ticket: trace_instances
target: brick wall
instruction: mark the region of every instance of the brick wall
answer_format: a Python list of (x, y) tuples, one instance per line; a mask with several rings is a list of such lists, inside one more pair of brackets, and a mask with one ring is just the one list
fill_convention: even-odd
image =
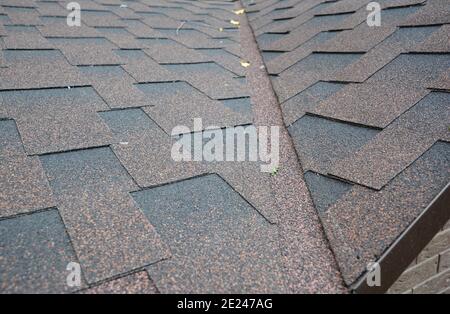
[(399, 278), (389, 290), (388, 293), (405, 293), (422, 294), (441, 293), (450, 294), (450, 220), (444, 227), (418, 256), (416, 259)]

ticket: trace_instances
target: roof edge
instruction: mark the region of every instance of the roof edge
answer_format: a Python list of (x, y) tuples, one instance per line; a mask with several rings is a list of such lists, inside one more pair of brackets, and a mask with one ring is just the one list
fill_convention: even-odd
[(380, 271), (381, 285), (370, 287), (367, 283), (367, 273), (362, 276), (359, 280), (350, 287), (353, 293), (360, 294), (376, 294), (385, 293), (407, 268), (446, 223), (450, 218), (450, 210), (448, 210), (448, 204), (450, 204), (450, 183), (448, 183), (444, 189), (436, 196), (426, 208), (407, 228), (387, 250), (383, 254), (377, 261), (380, 267)]

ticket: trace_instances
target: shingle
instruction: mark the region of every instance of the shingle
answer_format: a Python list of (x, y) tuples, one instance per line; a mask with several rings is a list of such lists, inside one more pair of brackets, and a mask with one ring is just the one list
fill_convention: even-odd
[[(424, 3), (424, 0), (386, 0), (378, 2), (383, 10), (381, 13), (382, 18), (382, 22), (386, 27), (386, 24), (394, 25), (395, 24), (400, 23), (402, 18), (414, 13), (419, 9), (418, 4)], [(366, 6), (371, 1), (365, 0), (366, 1), (345, 0), (343, 1), (339, 1), (335, 4), (329, 6), (318, 12), (320, 15), (325, 14), (327, 15), (332, 14), (338, 14), (356, 12), (362, 13), (365, 11), (367, 16), (368, 12)]]
[(71, 27), (67, 25), (66, 16), (62, 17), (46, 17), (42, 18), (43, 21), (43, 25), (37, 27), (43, 36), (49, 38), (90, 38), (101, 37), (101, 35), (95, 28), (87, 26), (83, 24), (79, 27)]
[(149, 6), (145, 5), (144, 4), (139, 2), (133, 2), (135, 1), (127, 3), (127, 5), (128, 7), (135, 12), (140, 14), (144, 12), (152, 12), (151, 8)]
[(56, 47), (60, 50), (72, 65), (111, 65), (120, 64), (120, 58), (111, 51), (117, 47), (104, 38), (89, 38), (77, 39), (51, 38), (50, 41)]
[(3, 0), (2, 2), (2, 6), (8, 7), (27, 8), (32, 8), (36, 6), (35, 1), (33, 0)]
[(446, 53), (450, 51), (450, 25), (442, 25), (439, 30), (435, 32), (424, 41), (416, 45), (412, 50), (415, 52), (425, 52)]
[(281, 104), (281, 108), (283, 115), (284, 121), (287, 126), (291, 125), (293, 123), (307, 112), (311, 112), (320, 102), (326, 99), (341, 90), (345, 85), (343, 84), (323, 82), (318, 82)]
[(299, 74), (304, 71), (311, 72), (317, 68), (317, 72), (325, 72), (326, 69), (331, 69), (328, 71), (334, 71), (339, 68), (344, 67), (349, 63), (355, 60), (359, 56), (354, 54), (334, 54), (318, 53), (312, 55), (291, 67), (286, 71), (285, 71), (279, 76), (282, 77), (287, 76), (291, 74)]
[[(113, 150), (123, 165), (134, 179), (141, 187), (145, 187), (163, 184), (169, 182), (191, 177), (204, 171), (192, 162), (177, 162), (172, 159), (171, 155), (171, 151), (174, 141), (165, 133), (147, 116), (139, 109), (131, 109), (102, 113), (105, 120), (112, 129), (118, 143), (112, 145)], [(123, 120), (124, 122), (119, 128), (114, 127), (114, 120)], [(129, 118), (130, 116), (135, 117), (137, 114), (141, 119)]]
[(252, 112), (251, 102), (249, 97), (245, 97), (247, 98), (237, 98), (225, 99), (221, 100), (222, 104), (236, 112), (244, 114), (248, 114)]
[(264, 33), (256, 37), (256, 39), (260, 47), (269, 47), (271, 44), (284, 37), (287, 34), (269, 33)]
[(232, 80), (233, 74), (214, 63), (201, 63), (199, 64), (165, 65), (165, 68), (174, 73), (178, 79), (186, 81), (210, 97), (214, 99), (236, 98), (248, 96), (248, 93), (243, 86)]
[(251, 18), (252, 24), (257, 22), (259, 19), (264, 18), (271, 18), (273, 14), (274, 14), (279, 10), (286, 8), (286, 9), (292, 7), (292, 5), (293, 1), (284, 1), (280, 2), (274, 1), (275, 2), (270, 2), (262, 9), (257, 12), (254, 13)]
[(450, 100), (450, 94), (444, 93), (431, 93), (411, 109), (402, 115), (395, 121), (359, 150), (351, 154), (345, 159), (333, 166), (331, 173), (342, 178), (370, 187), (380, 189), (401, 172), (448, 132), (448, 121), (450, 121), (450, 114), (448, 107)]
[(83, 23), (89, 26), (94, 27), (124, 27), (126, 26), (117, 15), (113, 14), (112, 12), (88, 11), (85, 10), (82, 15), (82, 19)]
[(429, 92), (425, 88), (439, 77), (450, 65), (450, 59), (447, 55), (429, 54), (402, 54), (375, 74), (363, 84), (351, 84), (345, 87), (334, 95), (321, 103), (313, 109), (314, 113), (338, 119), (371, 126), (384, 128), (400, 115), (415, 104)]
[(444, 187), (448, 183), (450, 176), (449, 168), (450, 144), (443, 142), (438, 142), (409, 167), (391, 181), (380, 191), (369, 190), (360, 186), (355, 186), (337, 202), (330, 207), (322, 219), (326, 231), (346, 283), (350, 284), (366, 271), (366, 264), (375, 260), (386, 250), (404, 229), (415, 219)]
[(42, 25), (42, 21), (40, 19), (39, 14), (34, 8), (16, 7), (6, 7), (5, 10), (9, 18), (9, 22), (5, 24), (12, 25)]
[(8, 115), (6, 106), (2, 105), (0, 105), (0, 120), (3, 119), (9, 118), (8, 117)]
[(294, 14), (290, 14), (294, 8), (293, 6), (289, 6), (291, 7), (281, 8), (277, 8), (272, 10), (266, 14), (257, 18), (252, 19), (252, 26), (255, 30), (263, 26), (267, 26), (270, 23), (275, 28), (278, 22), (283, 22), (290, 19), (294, 18), (295, 16)]
[(44, 2), (40, 1), (35, 3), (37, 5), (36, 9), (42, 17), (43, 16), (57, 16), (66, 18), (68, 14), (68, 12), (64, 6), (59, 4), (60, 3)]
[[(255, 31), (255, 35), (259, 35), (266, 32), (279, 33), (287, 33), (294, 30), (309, 20), (312, 19), (319, 8), (317, 5), (314, 9), (302, 11), (300, 14), (291, 19), (287, 20), (275, 27), (262, 27)], [(309, 6), (313, 6), (315, 5), (309, 1)], [(311, 7), (308, 7), (308, 9), (311, 9)], [(311, 0), (314, 1), (318, 2), (315, 0)]]
[(1, 133), (0, 142), (0, 156), (3, 157), (20, 155), (24, 155), (25, 153), (21, 139), (14, 120), (0, 120), (0, 135)]
[(87, 82), (77, 70), (77, 69), (69, 65), (62, 55), (57, 51), (23, 50), (25, 51), (5, 51), (4, 56), (9, 67), (7, 68), (0, 68), (0, 90), (11, 89), (26, 89), (35, 88), (56, 87), (79, 86), (87, 85)]
[(346, 30), (339, 33), (332, 39), (321, 45), (317, 49), (317, 51), (326, 52), (366, 52), (384, 40), (396, 30), (396, 28), (392, 26), (388, 26), (383, 23), (382, 26), (374, 28), (367, 25), (367, 23), (363, 23), (351, 30)]
[(2, 21), (2, 17), (6, 17), (6, 15), (1, 15), (0, 13), (0, 36), (2, 36), (2, 37), (7, 35), (7, 33), (5, 27), (4, 28), (3, 23), (1, 23)]
[(340, 122), (332, 121), (321, 118), (306, 115), (301, 118), (291, 125), (288, 130), (292, 137), (304, 170), (311, 170), (321, 173), (327, 173), (333, 163), (345, 157), (353, 151), (355, 151), (376, 136), (378, 132), (372, 129), (360, 127)]
[(112, 27), (104, 27), (98, 28), (97, 26), (96, 30), (97, 30), (104, 35), (104, 37), (121, 49), (139, 49), (144, 48), (144, 45), (137, 41), (133, 34), (129, 33), (126, 28)]
[(152, 132), (160, 131), (158, 125), (153, 122), (142, 110), (143, 109), (134, 108), (132, 109), (117, 110), (107, 111), (101, 112), (100, 115), (110, 127), (113, 133), (120, 139), (124, 140), (128, 137), (137, 136), (141, 133)]
[(328, 208), (338, 200), (346, 193), (351, 189), (352, 185), (342, 181), (332, 178), (310, 171), (309, 171), (304, 174), (306, 184), (307, 184), (313, 200), (314, 204), (317, 209), (321, 214), (325, 213)]
[(173, 29), (156, 29), (161, 33), (165, 35), (166, 37), (178, 42), (190, 48), (222, 48), (234, 43), (234, 42), (227, 38), (223, 38), (215, 39), (217, 38), (212, 38), (196, 30), (192, 29), (188, 29), (182, 28), (177, 30), (177, 28), (183, 23), (178, 21), (178, 25)]
[(80, 71), (92, 85), (99, 94), (106, 102), (110, 108), (124, 108), (145, 106), (150, 104), (143, 93), (134, 85), (135, 81), (130, 75), (119, 66), (91, 66), (89, 67), (79, 67)]
[(230, 28), (229, 26), (230, 24), (225, 25), (222, 27), (211, 27), (210, 25), (201, 23), (191, 23), (192, 28), (201, 32), (213, 38), (220, 39), (228, 39), (232, 40), (237, 43), (239, 43), (239, 30), (235, 28)]
[(149, 16), (144, 15), (146, 14), (141, 14), (141, 16), (143, 16), (142, 22), (149, 26), (153, 28), (169, 29), (173, 29), (173, 33), (182, 23), (182, 22), (164, 15), (160, 14), (152, 14)]
[(278, 1), (274, 0), (269, 0), (267, 1), (262, 2), (256, 3), (257, 2), (249, 3), (247, 9), (246, 7), (246, 12), (251, 16), (253, 16), (249, 13), (253, 13), (256, 15), (258, 14), (256, 13), (266, 8), (267, 7), (272, 5), (276, 3)]
[(154, 105), (154, 107), (145, 107), (144, 109), (156, 122), (160, 126), (164, 129), (167, 134), (170, 134), (175, 126), (182, 125), (192, 127), (195, 118), (201, 118), (204, 127), (211, 126), (222, 127), (248, 123), (252, 120), (250, 114), (237, 113), (229, 109), (217, 101), (211, 99), (185, 82), (176, 82), (172, 83), (163, 83), (141, 84), (137, 86), (143, 91), (149, 100), (149, 105)]
[(385, 0), (379, 4), (383, 5), (382, 6), (382, 8), (400, 7), (411, 6), (417, 6), (422, 5), (427, 1), (425, 0)]
[(401, 114), (412, 106), (429, 92), (419, 86), (411, 86), (405, 87), (394, 83), (397, 82), (384, 82), (380, 82), (357, 84), (349, 84), (333, 95), (311, 109), (311, 112), (328, 117), (379, 128), (383, 128), (388, 125)]
[[(5, 293), (61, 293), (73, 291), (81, 287), (68, 287), (66, 278), (68, 274), (66, 267), (71, 262), (77, 262), (77, 258), (58, 212), (55, 209), (0, 221), (0, 277), (0, 292)], [(81, 288), (86, 285), (83, 280)]]
[(139, 38), (164, 38), (164, 35), (160, 33), (156, 30), (146, 25), (139, 20), (123, 20), (123, 21), (127, 26), (127, 31)]
[(424, 6), (415, 14), (411, 16), (405, 21), (401, 24), (404, 25), (410, 26), (421, 25), (429, 25), (446, 24), (450, 22), (450, 8), (448, 0), (428, 0)]
[(142, 49), (117, 49), (119, 50), (114, 50), (114, 53), (119, 56), (120, 56), (122, 60), (121, 61), (122, 64), (126, 64), (140, 61), (140, 59), (149, 59), (149, 58), (144, 52)]
[(2, 23), (0, 24), (7, 24), (9, 20), (9, 19), (5, 11), (5, 8), (2, 6), (0, 6), (0, 20)]
[(120, 5), (117, 7), (113, 7), (109, 8), (111, 12), (120, 17), (123, 19), (139, 19), (140, 17), (140, 15), (136, 13), (131, 9), (128, 7), (120, 7)]
[(333, 54), (315, 53), (300, 61), (280, 74), (278, 78), (273, 79), (274, 88), (281, 103), (322, 79), (326, 79), (333, 76), (334, 73), (344, 68), (359, 58), (360, 54)]
[(236, 161), (232, 162), (219, 162), (211, 164), (207, 164), (207, 173), (217, 173), (237, 192), (246, 200), (262, 215), (273, 224), (279, 222), (279, 210), (274, 199), (274, 196), (272, 188), (272, 178), (269, 173), (261, 172), (261, 162), (251, 162), (253, 161), (243, 162)]
[(296, 0), (295, 5), (292, 9), (286, 10), (288, 11), (284, 10), (277, 14), (274, 18), (276, 20), (282, 19), (295, 18), (303, 13), (308, 11), (313, 8), (315, 12), (320, 12), (321, 9), (328, 6), (334, 4), (331, 2), (325, 2), (322, 0), (308, 0), (306, 1), (297, 1)]
[(420, 26), (418, 27), (402, 27), (397, 30), (390, 40), (401, 43), (405, 51), (411, 51), (415, 45), (424, 41), (429, 37), (434, 34), (439, 30), (439, 26)]
[(362, 56), (358, 61), (338, 72), (333, 77), (334, 79), (340, 81), (359, 82), (363, 82), (394, 59), (400, 54), (412, 50), (416, 44), (424, 40), (436, 30), (436, 27), (419, 27), (415, 28), (399, 28), (394, 34)]
[[(280, 56), (286, 54), (282, 52), (276, 52), (264, 51), (262, 52), (261, 52), (263, 59), (263, 60), (266, 65), (270, 63), (270, 61)], [(270, 74), (279, 74), (277, 73), (271, 73), (270, 70), (268, 70)], [(294, 63), (298, 61), (300, 60), (296, 60)], [(284, 69), (285, 68), (281, 69), (284, 70)]]
[(146, 268), (160, 291), (164, 293), (187, 292), (195, 293), (210, 292), (220, 293), (241, 292), (283, 292), (285, 288), (281, 273), (280, 252), (276, 240), (277, 230), (265, 220), (222, 180), (217, 176), (211, 175), (134, 193), (133, 197), (142, 208), (163, 239), (171, 248), (173, 256), (170, 260), (161, 262)]
[(41, 36), (37, 29), (35, 27), (21, 26), (11, 26), (7, 28), (7, 36), (3, 39), (7, 49), (53, 49), (53, 47), (48, 40)]
[(338, 16), (342, 14), (345, 18), (341, 20), (338, 20), (336, 24), (332, 25), (332, 30), (341, 30), (352, 29), (356, 27), (358, 25), (366, 21), (367, 19), (368, 12), (365, 7), (363, 7), (353, 13), (348, 13), (338, 14)]
[(425, 86), (434, 80), (450, 67), (450, 56), (443, 54), (409, 54), (407, 55), (402, 55), (397, 58), (387, 66), (372, 76), (368, 82), (388, 82), (390, 83), (397, 82), (396, 87), (397, 85), (406, 86)]
[(197, 16), (191, 12), (181, 7), (174, 8), (164, 7), (158, 8), (160, 7), (153, 7), (151, 8), (153, 12), (158, 13), (158, 12), (162, 14), (162, 16), (165, 16), (178, 20), (194, 21), (199, 20)]
[(321, 14), (330, 14), (345, 13), (357, 11), (359, 9), (363, 7), (368, 3), (371, 1), (369, 0), (358, 1), (352, 0), (343, 0), (331, 4), (325, 7), (321, 10), (318, 12)]
[(160, 64), (193, 63), (197, 63), (211, 61), (211, 59), (194, 50), (195, 49), (190, 49), (170, 39), (141, 39), (140, 42), (146, 47), (145, 52)]
[[(230, 25), (229, 21), (235, 17), (234, 13), (230, 17), (230, 14), (228, 18), (224, 18), (222, 10), (221, 13), (217, 15), (215, 15), (219, 17), (215, 17), (211, 15), (201, 15), (200, 17), (203, 22), (210, 27), (213, 27), (217, 29), (219, 28), (234, 29), (236, 30), (235, 26), (231, 25)], [(229, 14), (228, 10), (225, 14)]]
[(223, 49), (230, 53), (234, 55), (242, 58), (243, 57), (242, 53), (241, 48), (240, 46), (232, 43), (225, 45), (225, 47), (221, 49)]
[(5, 217), (54, 206), (54, 202), (52, 196), (49, 186), (39, 160), (35, 157), (28, 157), (25, 155), (19, 133), (13, 120), (0, 120), (0, 174), (3, 179), (0, 183), (0, 217)]
[(444, 72), (439, 78), (428, 85), (429, 89), (430, 88), (442, 90), (450, 90), (450, 72), (448, 69), (445, 74)]
[(91, 11), (105, 11), (106, 9), (105, 7), (95, 1), (89, 0), (81, 0), (77, 1), (82, 9), (82, 10)]
[(86, 187), (94, 187), (97, 185), (102, 185), (106, 187), (115, 187), (121, 191), (131, 191), (136, 189), (136, 186), (130, 177), (109, 148), (106, 147), (96, 148), (56, 154), (49, 154), (40, 157), (42, 161), (52, 187), (57, 193), (71, 190), (74, 191), (82, 189)]
[(337, 32), (321, 32), (302, 45), (293, 50), (289, 52), (284, 53), (270, 61), (266, 63), (269, 74), (278, 74), (306, 57), (311, 54), (314, 50), (318, 49), (317, 46), (324, 42), (333, 38), (336, 36)]
[(197, 50), (202, 54), (206, 55), (208, 59), (213, 61), (219, 65), (239, 76), (245, 76), (246, 72), (245, 68), (240, 64), (240, 58), (224, 49), (201, 49)]
[(264, 50), (283, 51), (290, 51), (296, 48), (323, 31), (327, 31), (335, 29), (342, 29), (341, 27), (337, 27), (351, 14), (341, 14), (335, 15), (316, 16), (304, 24), (300, 27), (294, 30), (288, 34), (266, 46), (260, 47)]
[(119, 0), (96, 0), (98, 3), (103, 5), (107, 7), (115, 6), (119, 6), (123, 3)]
[(74, 191), (55, 192), (59, 207), (74, 246), (83, 268), (85, 276), (88, 282), (92, 283), (122, 274), (169, 257), (167, 249), (152, 226), (139, 209), (128, 193), (123, 192), (116, 188), (101, 186), (96, 186)]
[(23, 140), (25, 149), (28, 154), (39, 154), (105, 145), (110, 144), (112, 135), (106, 125), (94, 111), (106, 108), (106, 106), (92, 89), (86, 88), (76, 89), (54, 89), (2, 92), (1, 104), (6, 106), (10, 116), (15, 119)]
[(126, 64), (121, 67), (126, 71), (139, 83), (158, 82), (174, 81), (178, 79), (174, 74), (169, 71), (147, 56), (138, 56), (140, 57), (128, 60)]
[[(272, 189), (272, 176), (268, 173), (260, 171), (263, 163), (260, 158), (253, 162), (249, 157), (250, 147), (250, 141), (245, 139), (244, 147), (245, 161), (238, 160), (238, 145), (242, 145), (242, 142), (236, 143), (237, 134), (243, 134), (247, 131), (246, 127), (255, 127), (252, 125), (228, 127), (220, 130), (216, 129), (199, 132), (194, 131), (179, 138), (186, 138), (187, 142), (181, 140), (178, 142), (191, 148), (191, 156), (195, 156), (195, 142), (199, 137), (202, 142), (204, 150), (210, 149), (207, 146), (212, 139), (222, 136), (224, 148), (221, 157), (224, 162), (217, 161), (217, 153), (215, 161), (201, 162), (195, 162), (196, 169), (194, 173), (197, 175), (205, 173), (215, 173), (219, 175), (229, 184), (253, 206), (268, 220), (273, 223), (278, 222), (278, 210), (274, 200)], [(231, 148), (232, 154), (231, 160), (226, 155)], [(229, 142), (227, 138), (231, 134), (233, 142)]]
[(108, 148), (102, 148), (51, 155), (41, 157), (43, 164), (56, 198), (59, 209), (82, 267), (84, 276), (89, 283), (94, 283), (150, 264), (167, 257), (168, 252), (153, 227), (145, 217), (127, 192), (135, 185), (114, 155)]
[(17, 155), (19, 156), (7, 157), (0, 156), (0, 174), (3, 179), (0, 183), (0, 216), (3, 217), (31, 212), (37, 210), (54, 206), (54, 201), (41, 165), (37, 157), (27, 157), (24, 155)]

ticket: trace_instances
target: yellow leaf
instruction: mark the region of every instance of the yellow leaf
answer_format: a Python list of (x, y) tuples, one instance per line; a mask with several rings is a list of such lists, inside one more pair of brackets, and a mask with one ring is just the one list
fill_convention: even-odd
[(230, 20), (230, 23), (233, 25), (239, 26), (240, 24), (240, 22), (235, 20)]
[(240, 15), (244, 13), (245, 11), (245, 9), (238, 9), (240, 10), (236, 10), (232, 11), (237, 15)]
[(223, 28), (219, 28), (219, 31), (222, 32), (223, 32), (224, 29)]
[(250, 66), (250, 62), (242, 60), (240, 62), (241, 66), (245, 67), (246, 68)]

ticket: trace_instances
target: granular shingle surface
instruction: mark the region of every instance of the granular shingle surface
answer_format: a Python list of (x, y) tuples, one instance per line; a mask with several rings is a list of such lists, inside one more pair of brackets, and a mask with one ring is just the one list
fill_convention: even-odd
[(58, 293), (74, 291), (76, 287), (68, 287), (66, 283), (67, 272), (65, 267), (71, 262), (77, 262), (77, 258), (71, 244), (63, 223), (56, 209), (52, 209), (47, 211), (0, 221), (0, 293)]
[(164, 293), (186, 292), (191, 293), (203, 293), (213, 291), (226, 293), (239, 292), (249, 293), (254, 292), (283, 292), (284, 288), (280, 262), (280, 253), (277, 243), (276, 228), (261, 216), (220, 178), (214, 174), (152, 189), (134, 193), (134, 197), (165, 242), (170, 246), (172, 257), (168, 260), (153, 265), (147, 269), (159, 290)]
[[(450, 89), (449, 0), (381, 0), (381, 27), (370, 27), (366, 22), (368, 0), (269, 0), (239, 1), (81, 0), (81, 26), (68, 26), (66, 1), (0, 0), (0, 293), (274, 293), (347, 293), (366, 271), (366, 265), (385, 253), (449, 182), (449, 95)], [(215, 140), (226, 139), (221, 131), (240, 132), (246, 127), (277, 126), (279, 133), (279, 165), (272, 165), (269, 173), (260, 171), (267, 161), (175, 160), (177, 144), (198, 141), (210, 150)], [(80, 263), (82, 278), (80, 287), (67, 285), (68, 262)], [(235, 157), (240, 148), (225, 140), (226, 147)], [(197, 118), (202, 118), (202, 126), (194, 127)]]
[(337, 259), (343, 278), (349, 286), (365, 273), (367, 263), (378, 259), (449, 182), (449, 164), (446, 152), (449, 135), (449, 109), (448, 18), (449, 2), (436, 0), (422, 1), (379, 1), (381, 9), (381, 27), (369, 27), (366, 22), (368, 1), (344, 0), (329, 2), (319, 1), (296, 1), (283, 15), (290, 18), (277, 24), (264, 21), (264, 17), (274, 20), (275, 4), (259, 0), (254, 16), (250, 16), (250, 24), (257, 35), (262, 53), (276, 51), (277, 55), (266, 62), (283, 113), (283, 117), (294, 142), (311, 196), (322, 218), (323, 226)]
[(40, 162), (38, 157), (30, 157), (26, 155), (20, 137), (19, 133), (13, 120), (0, 120), (0, 174), (3, 179), (0, 183), (0, 217), (6, 217), (23, 213), (30, 212), (37, 209), (42, 209), (54, 206), (54, 202), (53, 197)]
[(144, 219), (143, 214), (131, 198), (127, 191), (134, 189), (134, 183), (125, 171), (109, 148), (98, 148), (59, 154), (49, 155), (41, 157), (56, 199), (57, 205), (81, 262), (84, 274), (89, 283), (94, 283), (138, 268), (155, 262), (167, 257), (167, 252), (158, 235), (148, 220)]
[(1, 92), (0, 106), (5, 106), (9, 116), (16, 121), (26, 152), (30, 155), (69, 150), (94, 146), (108, 145), (111, 141), (112, 134), (98, 115), (95, 110), (107, 109), (106, 105), (92, 88), (78, 88), (66, 89), (51, 89)]

